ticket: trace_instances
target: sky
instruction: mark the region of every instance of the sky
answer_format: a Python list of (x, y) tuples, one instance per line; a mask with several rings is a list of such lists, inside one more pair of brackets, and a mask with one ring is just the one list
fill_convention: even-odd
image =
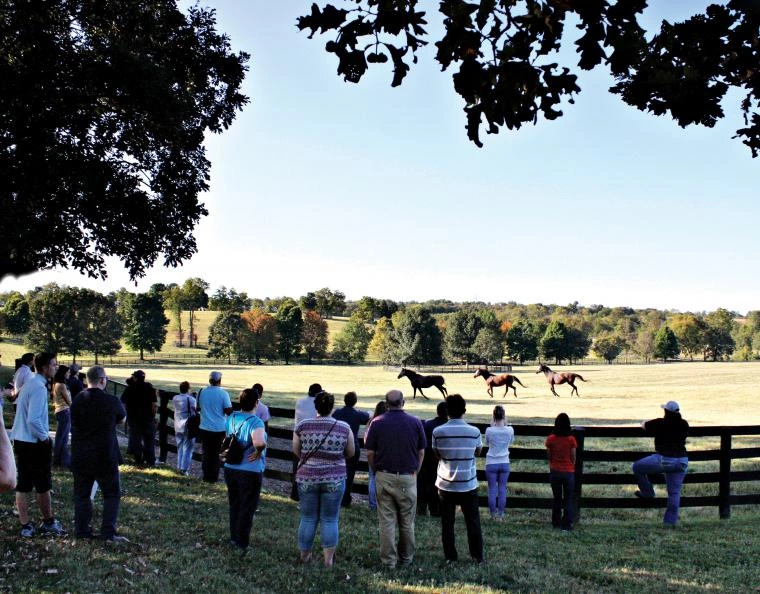
[[(582, 91), (558, 120), (480, 137), (486, 145), (480, 150), (466, 138), (463, 102), (453, 89), (450, 71), (442, 72), (434, 58), (434, 35), (400, 88), (391, 88), (391, 66), (373, 66), (357, 86), (336, 75), (337, 60), (323, 49), (330, 36), (308, 37), (295, 28), (296, 17), (310, 12), (311, 1), (215, 0), (219, 30), (229, 34), (233, 49), (251, 54), (244, 90), (251, 100), (229, 130), (206, 141), (212, 167), (211, 190), (201, 197), (210, 212), (194, 230), (199, 252), (179, 269), (156, 267), (134, 285), (118, 261), (109, 263), (107, 281), (89, 279), (75, 271), (52, 270), (0, 281), (0, 291), (31, 289), (49, 282), (108, 291), (122, 287), (142, 292), (155, 283), (179, 282), (201, 276), (214, 290), (223, 285), (256, 297), (299, 296), (322, 287), (343, 291), (350, 300), (366, 295), (403, 301), (439, 300), (625, 306), (693, 311), (760, 309), (760, 281), (755, 260), (760, 252), (758, 185), (759, 160), (732, 134), (742, 125), (737, 94), (725, 101), (726, 117), (713, 128), (681, 128), (668, 116), (658, 118), (634, 109), (606, 91), (613, 81), (602, 71), (578, 72)], [(647, 25), (683, 18), (702, 9), (708, 2), (659, 0), (650, 2)], [(437, 1), (424, 0), (431, 34), (441, 29)], [(332, 0), (338, 7), (354, 3)]]

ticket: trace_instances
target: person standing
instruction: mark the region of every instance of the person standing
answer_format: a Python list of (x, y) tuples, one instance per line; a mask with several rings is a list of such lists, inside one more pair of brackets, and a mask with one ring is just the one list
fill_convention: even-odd
[(488, 484), (488, 501), (491, 518), (503, 522), (507, 498), (507, 483), (510, 471), (509, 447), (514, 439), (514, 429), (508, 425), (504, 409), (501, 405), (494, 406), (491, 426), (486, 428), (485, 441), (489, 449), (486, 455), (485, 472)]
[(212, 371), (209, 376), (209, 386), (201, 390), (198, 396), (197, 411), (201, 414), (200, 429), (200, 435), (203, 447), (202, 454), (202, 463), (203, 481), (211, 483), (218, 482), (220, 464), (219, 455), (222, 442), (225, 436), (226, 418), (233, 410), (229, 393), (221, 387), (222, 375), (220, 371)]
[(48, 353), (40, 353), (35, 358), (35, 373), (25, 381), (18, 395), (16, 413), (10, 437), (14, 442), (14, 448), (17, 460), (17, 469), (16, 502), (21, 528), (21, 537), (33, 537), (37, 531), (30, 521), (29, 512), (29, 500), (32, 489), (36, 491), (38, 505), (44, 519), (38, 530), (42, 535), (59, 536), (67, 534), (61, 524), (53, 515), (51, 491), (52, 487), (52, 441), (49, 436), (48, 391), (48, 381), (54, 377), (57, 369), (57, 361), (55, 355)]
[(553, 528), (560, 528), (564, 531), (569, 531), (573, 529), (574, 513), (575, 467), (577, 443), (573, 436), (570, 419), (566, 413), (560, 413), (555, 419), (553, 430), (545, 442), (548, 458), (550, 473), (550, 481), (553, 495), (552, 524)]
[(311, 561), (313, 545), (317, 524), (321, 524), (321, 542), (323, 550), (323, 559), (325, 567), (332, 567), (339, 536), (339, 515), (342, 497), (346, 486), (346, 461), (354, 456), (354, 437), (348, 423), (331, 417), (334, 404), (334, 395), (321, 391), (314, 399), (318, 417), (301, 421), (296, 427), (293, 434), (293, 453), (299, 460), (296, 478), (299, 492), (300, 508), (300, 520), (298, 532), (298, 544), (302, 562)]
[(67, 366), (63, 365), (58, 367), (53, 380), (53, 386), (52, 391), (56, 421), (56, 431), (54, 443), (54, 447), (53, 462), (54, 466), (62, 466), (66, 468), (70, 468), (70, 454), (68, 450), (68, 443), (71, 426), (70, 406), (72, 401), (71, 396), (66, 380), (69, 369)]
[(453, 394), (446, 398), (447, 412), (449, 421), (435, 429), (432, 434), (433, 443), (432, 447), (439, 459), (437, 485), (441, 501), (441, 529), (444, 554), (447, 562), (455, 562), (458, 558), (455, 542), (454, 526), (457, 506), (461, 508), (465, 520), (470, 557), (478, 564), (483, 562), (483, 541), (480, 522), (477, 472), (475, 458), (482, 448), (482, 441), (479, 429), (465, 422), (462, 418), (466, 410), (466, 402), (460, 394)]
[(158, 409), (158, 401), (156, 391), (152, 384), (145, 381), (145, 373), (141, 369), (133, 373), (133, 383), (127, 385), (121, 397), (122, 402), (126, 409), (129, 425), (129, 451), (133, 454), (137, 465), (154, 466), (156, 461), (154, 444), (156, 423), (155, 416)]
[(421, 469), (418, 475), (418, 492), (417, 515), (426, 515), (429, 509), (431, 517), (440, 517), (440, 499), (436, 485), (438, 463), (438, 459), (432, 449), (432, 434), (434, 429), (448, 422), (446, 401), (438, 402), (436, 411), (437, 417), (423, 422), (427, 445)]
[(24, 353), (20, 359), (19, 366), (14, 373), (12, 382), (13, 386), (9, 399), (11, 401), (15, 401), (18, 397), (23, 386), (27, 381), (33, 377), (34, 373), (32, 367), (36, 356), (32, 353)]
[(174, 396), (172, 400), (174, 415), (174, 421), (175, 439), (177, 450), (177, 461), (176, 466), (179, 472), (187, 477), (190, 473), (190, 470), (195, 442), (195, 438), (191, 438), (186, 431), (186, 425), (189, 418), (196, 414), (197, 403), (196, 399), (190, 391), (190, 385), (188, 381), (184, 381), (179, 384), (180, 393)]
[(81, 369), (80, 365), (73, 363), (69, 368), (69, 373), (66, 382), (72, 399), (80, 392), (84, 389), (84, 384), (79, 378), (79, 373)]
[[(317, 383), (314, 383), (309, 386), (307, 396), (298, 400), (295, 407), (295, 413), (294, 428), (302, 421), (308, 419), (316, 418), (317, 414), (314, 402), (315, 395), (323, 391), (321, 385)], [(298, 460), (294, 457), (292, 464), (292, 473), (293, 477), (290, 496), (292, 500), (299, 501), (299, 496), (296, 478)]]
[(268, 406), (263, 403), (263, 385), (260, 383), (256, 383), (251, 387), (258, 392), (259, 398), (255, 413), (264, 423), (266, 432), (268, 432), (268, 422), (271, 417)]
[[(374, 419), (366, 437), (365, 445), (367, 450), (368, 465), (375, 473), (380, 539), (380, 554), (383, 565), (390, 568), (396, 567), (397, 563), (407, 566), (412, 564), (415, 551), (415, 530), (414, 525), (417, 500), (416, 476), (422, 464), (426, 444), (424, 430), (420, 420), (404, 411), (404, 399), (401, 390), (391, 390), (386, 395), (386, 413)], [(395, 535), (398, 529), (399, 535), (397, 544)]]
[(124, 420), (126, 413), (124, 407), (117, 397), (105, 392), (107, 378), (104, 367), (97, 365), (88, 369), (86, 376), (88, 387), (74, 398), (71, 406), (72, 428), (72, 470), (74, 482), (75, 528), (77, 538), (94, 538), (91, 524), (93, 509), (91, 496), (96, 480), (102, 493), (103, 499), (100, 538), (108, 543), (119, 544), (129, 543), (127, 538), (118, 534), (116, 528), (119, 513), (121, 492), (119, 469), (122, 459), (116, 433), (116, 425)]
[(685, 445), (689, 429), (688, 422), (681, 417), (679, 404), (674, 400), (660, 406), (664, 411), (664, 417), (644, 422), (641, 425), (648, 435), (654, 437), (655, 453), (633, 463), (632, 470), (636, 476), (639, 488), (635, 493), (640, 498), (652, 498), (656, 495), (648, 474), (664, 474), (668, 498), (663, 521), (666, 526), (675, 526), (679, 518), (681, 488), (688, 468), (688, 457)]
[[(368, 506), (371, 511), (376, 511), (377, 507), (376, 490), (376, 480), (375, 473), (372, 467), (368, 465)], [(374, 420), (385, 413), (387, 409), (385, 400), (377, 402), (373, 415), (367, 425), (365, 432), (365, 448), (366, 446), (366, 440), (371, 425)]]
[(344, 395), (344, 406), (334, 411), (333, 416), (335, 419), (343, 421), (349, 425), (354, 439), (354, 455), (345, 461), (346, 471), (346, 477), (345, 488), (341, 503), (341, 507), (350, 507), (352, 499), (351, 493), (357, 466), (361, 452), (359, 442), (359, 429), (361, 425), (366, 425), (369, 421), (370, 416), (367, 412), (354, 409), (357, 402), (357, 396), (355, 392), (351, 391)]
[(259, 392), (251, 388), (242, 390), (239, 396), (241, 411), (230, 413), (225, 422), (225, 435), (235, 435), (239, 443), (244, 446), (242, 461), (238, 464), (225, 463), (224, 468), (225, 482), (227, 487), (230, 515), (230, 544), (244, 554), (248, 549), (253, 516), (258, 504), (261, 490), (263, 473), (265, 469), (265, 451), (267, 439), (263, 421), (254, 414), (259, 396)]

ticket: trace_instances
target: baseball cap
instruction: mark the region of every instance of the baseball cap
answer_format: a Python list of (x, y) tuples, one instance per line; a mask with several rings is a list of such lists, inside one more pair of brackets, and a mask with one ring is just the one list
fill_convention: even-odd
[(133, 377), (134, 377), (137, 379), (144, 379), (146, 375), (144, 371), (140, 370), (138, 370), (133, 373)]
[(222, 376), (221, 372), (217, 371), (212, 371), (209, 376), (209, 381), (217, 382), (221, 381), (222, 377)]
[(666, 403), (661, 405), (661, 408), (670, 412), (679, 412), (680, 410), (679, 404), (675, 401), (669, 401)]
[(81, 366), (75, 363), (72, 363), (69, 368), (69, 372), (72, 374), (76, 374), (77, 373), (81, 370)]

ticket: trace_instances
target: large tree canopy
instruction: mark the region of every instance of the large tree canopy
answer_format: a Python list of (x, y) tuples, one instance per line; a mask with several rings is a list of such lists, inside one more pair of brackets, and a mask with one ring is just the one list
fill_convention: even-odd
[(176, 266), (196, 252), (192, 229), (207, 212), (197, 196), (208, 188), (210, 166), (203, 146), (204, 134), (225, 130), (248, 99), (240, 91), (249, 55), (231, 52), (228, 38), (215, 30), (215, 11), (196, 7), (183, 14), (172, 0), (53, 0), (45, 1), (0, 0), (0, 208), (7, 226), (15, 231), (0, 233), (0, 278), (53, 267), (72, 267), (94, 277), (105, 277), (105, 256), (121, 258), (132, 278), (140, 277), (162, 254), (166, 265)]
[[(668, 113), (683, 127), (696, 123), (711, 127), (724, 115), (720, 102), (732, 86), (742, 91), (740, 107), (746, 126), (736, 132), (755, 157), (760, 150), (760, 4), (755, 0), (731, 0), (721, 5), (715, 4), (681, 23), (662, 22), (659, 32), (649, 36), (639, 24), (647, 0), (479, 0), (440, 0), (439, 6), (445, 32), (436, 44), (436, 59), (444, 71), (452, 67), (454, 89), (465, 100), (468, 138), (481, 147), (480, 130), (485, 123), (487, 133), (497, 133), (502, 126), (516, 130), (526, 123), (535, 123), (540, 115), (551, 121), (562, 115), (561, 103), (572, 103), (580, 89), (574, 69), (590, 70), (603, 64), (617, 80), (610, 90), (631, 105), (657, 115)], [(325, 49), (338, 57), (338, 73), (348, 82), (359, 82), (371, 63), (393, 63), (392, 87), (400, 85), (417, 58), (417, 51), (426, 43), (426, 13), (418, 8), (422, 0), (344, 0), (345, 9), (321, 2), (312, 4), (311, 13), (298, 19), (299, 30), (333, 34)], [(561, 45), (575, 44), (578, 63), (566, 63), (569, 52), (560, 52)]]

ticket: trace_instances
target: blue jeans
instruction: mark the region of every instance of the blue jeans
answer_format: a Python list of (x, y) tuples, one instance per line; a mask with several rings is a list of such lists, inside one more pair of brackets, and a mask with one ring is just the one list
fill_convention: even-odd
[(498, 464), (486, 464), (485, 471), (488, 483), (488, 501), (490, 514), (493, 516), (498, 515), (499, 518), (503, 518), (507, 499), (507, 482), (510, 472), (510, 463), (500, 463)]
[(321, 527), (321, 541), (323, 549), (335, 548), (338, 544), (339, 532), (338, 521), (341, 502), (345, 488), (345, 479), (337, 482), (317, 483), (297, 483), (300, 500), (300, 521), (298, 531), (298, 545), (300, 551), (312, 550), (318, 522)]
[(258, 505), (262, 483), (262, 473), (225, 468), (224, 474), (228, 492), (229, 512), (230, 538), (235, 544), (244, 549), (249, 546), (253, 515)]
[(673, 525), (677, 523), (679, 516), (681, 488), (688, 468), (688, 457), (667, 457), (656, 453), (636, 461), (631, 467), (636, 477), (641, 495), (646, 498), (651, 498), (655, 496), (654, 489), (648, 475), (653, 474), (664, 474), (668, 496), (666, 509), (663, 520), (665, 524)]
[(377, 506), (375, 473), (372, 469), (368, 469), (368, 502), (370, 510), (376, 510)]
[(60, 465), (69, 468), (71, 464), (71, 459), (68, 447), (68, 443), (71, 426), (71, 413), (69, 407), (55, 414), (57, 425), (54, 443), (54, 448), (53, 465)]
[(575, 476), (573, 472), (565, 472), (550, 470), (550, 482), (553, 495), (552, 522), (553, 527), (559, 527), (566, 530), (572, 529), (574, 517), (574, 498)]
[(177, 467), (181, 472), (185, 472), (189, 471), (191, 465), (195, 442), (195, 438), (189, 438), (186, 433), (176, 433), (175, 436), (177, 451)]

